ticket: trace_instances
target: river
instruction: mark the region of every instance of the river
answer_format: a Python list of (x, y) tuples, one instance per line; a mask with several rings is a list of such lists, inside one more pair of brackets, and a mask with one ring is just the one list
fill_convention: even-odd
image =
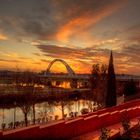
[[(63, 114), (66, 118), (70, 118), (72, 115), (72, 113), (77, 115), (81, 115), (81, 111), (83, 108), (87, 108), (90, 110), (88, 111), (97, 110), (99, 106), (96, 102), (88, 100), (78, 100), (76, 101), (72, 100), (74, 101), (69, 101), (55, 102), (55, 101), (50, 103), (46, 101), (46, 102), (39, 103), (35, 104), (35, 113), (36, 123), (49, 123), (56, 120), (61, 119), (62, 119)], [(2, 130), (2, 126), (3, 122), (6, 126), (5, 125), (6, 130), (8, 127), (9, 129), (10, 123), (19, 122), (24, 122), (24, 116), (23, 109), (20, 107), (16, 107), (12, 108), (0, 108), (0, 120), (1, 128)], [(32, 124), (33, 122), (33, 109), (31, 105), (30, 110), (28, 113), (28, 120), (30, 123), (28, 124)]]

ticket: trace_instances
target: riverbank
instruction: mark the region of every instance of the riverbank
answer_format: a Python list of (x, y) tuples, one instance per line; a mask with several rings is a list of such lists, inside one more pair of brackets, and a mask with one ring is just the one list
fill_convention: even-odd
[(19, 106), (21, 105), (19, 104), (25, 104), (23, 103), (27, 104), (27, 103), (31, 104), (38, 103), (44, 101), (50, 101), (48, 102), (55, 101), (65, 101), (69, 100), (86, 99), (91, 99), (93, 98), (93, 94), (90, 92), (91, 91), (86, 89), (80, 90), (63, 90), (63, 92), (62, 93), (59, 89), (59, 92), (54, 92), (58, 90), (56, 89), (54, 89), (52, 93), (49, 93), (41, 91), (33, 93), (24, 92), (20, 93), (6, 93), (0, 94), (0, 107), (14, 107), (15, 105), (15, 104)]
[(126, 96), (125, 98), (125, 102), (137, 99), (140, 99), (140, 90), (139, 92), (135, 94), (130, 96)]

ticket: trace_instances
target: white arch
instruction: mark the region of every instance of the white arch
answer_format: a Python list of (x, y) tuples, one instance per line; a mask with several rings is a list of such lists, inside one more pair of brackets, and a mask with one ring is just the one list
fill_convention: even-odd
[(58, 61), (62, 63), (66, 68), (69, 75), (74, 75), (75, 73), (72, 69), (64, 60), (58, 59), (54, 59), (48, 66), (46, 73), (47, 71), (47, 73), (50, 72), (50, 69), (54, 63)]

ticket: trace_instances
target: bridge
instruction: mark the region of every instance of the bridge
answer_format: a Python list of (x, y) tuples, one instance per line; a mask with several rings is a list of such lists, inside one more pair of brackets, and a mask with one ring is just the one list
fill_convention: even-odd
[[(90, 82), (91, 74), (76, 74), (72, 68), (63, 60), (59, 59), (54, 59), (48, 66), (48, 67), (45, 72), (44, 70), (43, 73), (39, 76), (45, 79), (47, 83), (49, 81), (50, 81), (54, 83), (54, 85), (57, 85), (58, 81), (61, 83), (65, 81), (65, 82), (69, 82), (69, 86), (71, 87), (75, 86), (76, 87), (88, 87), (90, 86)], [(132, 79), (136, 82), (139, 87), (140, 85), (140, 76), (129, 75), (121, 74), (116, 74), (116, 78), (119, 83), (121, 83), (129, 81)], [(60, 62), (66, 67), (67, 73), (51, 73), (51, 67), (52, 67), (54, 63), (57, 63), (55, 62)]]

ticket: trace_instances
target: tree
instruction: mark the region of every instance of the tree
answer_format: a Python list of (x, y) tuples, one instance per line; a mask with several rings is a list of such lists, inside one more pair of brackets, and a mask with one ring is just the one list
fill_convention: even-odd
[(62, 119), (65, 119), (66, 117), (65, 110), (66, 106), (68, 103), (68, 101), (64, 100), (60, 100), (59, 102), (55, 102), (55, 105), (58, 106), (60, 105), (60, 108), (59, 108), (61, 111), (62, 115)]
[(105, 100), (106, 88), (106, 82), (107, 84), (106, 78), (107, 72), (106, 74), (107, 70), (107, 65), (103, 64), (102, 65), (96, 64), (95, 63), (92, 67), (91, 76), (91, 90), (92, 90), (94, 94), (95, 100), (103, 105), (105, 104)]
[(107, 82), (107, 88), (106, 103), (106, 107), (108, 107), (115, 106), (117, 103), (116, 87), (116, 78), (114, 68), (113, 62), (113, 58), (112, 51), (111, 51), (109, 63), (108, 69)]
[(32, 104), (33, 117), (33, 124), (35, 124), (36, 117), (35, 113), (36, 115), (35, 107), (35, 103)]
[(136, 93), (137, 89), (136, 85), (133, 79), (131, 79), (131, 80), (127, 82), (124, 86), (124, 95), (128, 96), (133, 95)]
[(28, 126), (28, 114), (31, 108), (32, 107), (28, 104), (22, 104), (22, 106), (20, 107), (23, 112), (24, 116), (25, 126)]
[(21, 106), (21, 108), (24, 114), (25, 119), (25, 123), (27, 127), (28, 119), (27, 121), (27, 116), (31, 108), (31, 104), (32, 105), (33, 119), (33, 124), (35, 124), (35, 118), (36, 120), (35, 111), (35, 103), (37, 99), (37, 96), (35, 95), (36, 91), (35, 84), (36, 86), (39, 82), (39, 78), (36, 73), (28, 71), (25, 71), (21, 73), (20, 72), (19, 79), (21, 79), (17, 82), (21, 85), (20, 86), (21, 89), (24, 94), (24, 98), (20, 106)]

